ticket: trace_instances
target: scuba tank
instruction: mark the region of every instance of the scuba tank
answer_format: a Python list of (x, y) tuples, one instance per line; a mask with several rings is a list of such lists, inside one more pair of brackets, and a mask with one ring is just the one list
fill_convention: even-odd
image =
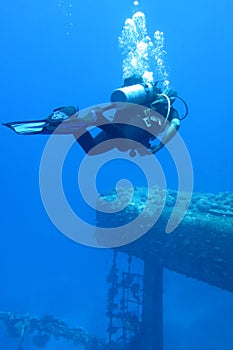
[(168, 111), (166, 113), (166, 120), (169, 114), (171, 106), (177, 97), (183, 104), (185, 108), (185, 113), (178, 119), (182, 120), (186, 118), (188, 114), (188, 107), (184, 99), (177, 95), (177, 93), (173, 90), (167, 92), (166, 89), (163, 93), (156, 85), (161, 81), (158, 81), (154, 84), (147, 83), (149, 84), (140, 83), (122, 87), (114, 90), (111, 95), (111, 102), (114, 103), (118, 102), (125, 103), (132, 103), (141, 105), (146, 106), (150, 105), (156, 109), (156, 105), (158, 105), (164, 102), (167, 106)]
[(138, 104), (142, 105), (146, 105), (150, 103), (155, 100), (157, 94), (155, 90), (154, 85), (150, 84), (145, 84), (141, 83), (143, 84), (136, 84), (128, 86), (125, 86), (114, 90), (111, 95), (111, 102), (121, 102)]

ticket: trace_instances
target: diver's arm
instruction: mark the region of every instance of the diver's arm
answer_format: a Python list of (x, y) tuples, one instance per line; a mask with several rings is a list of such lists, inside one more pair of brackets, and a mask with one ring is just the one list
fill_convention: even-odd
[(171, 120), (170, 124), (163, 137), (162, 138), (161, 142), (157, 145), (151, 147), (151, 151), (154, 155), (157, 152), (167, 144), (175, 135), (179, 129), (180, 127), (180, 120), (177, 118), (175, 118)]

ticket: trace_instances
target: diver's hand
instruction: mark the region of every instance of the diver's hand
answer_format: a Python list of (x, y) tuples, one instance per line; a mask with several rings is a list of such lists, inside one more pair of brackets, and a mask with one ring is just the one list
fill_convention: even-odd
[(98, 106), (94, 107), (93, 110), (95, 110), (96, 113), (101, 113), (102, 115), (103, 111), (103, 108), (102, 108)]
[(103, 116), (103, 112), (102, 108), (101, 108), (97, 106), (95, 107), (93, 107), (87, 114), (83, 115), (80, 114), (78, 119), (86, 122), (91, 124), (90, 125), (94, 123), (98, 120)]

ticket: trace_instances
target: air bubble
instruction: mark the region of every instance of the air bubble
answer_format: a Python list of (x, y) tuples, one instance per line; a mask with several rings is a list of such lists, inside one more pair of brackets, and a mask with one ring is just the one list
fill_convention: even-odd
[(71, 21), (72, 13), (71, 11), (73, 6), (70, 0), (59, 0), (58, 5), (59, 8), (61, 8), (63, 16), (65, 17), (66, 35), (70, 35), (71, 28), (75, 27), (73, 21)]
[[(123, 73), (123, 80), (135, 74), (138, 75), (143, 75), (145, 82), (149, 75), (150, 79), (154, 76), (156, 80), (164, 80), (164, 86), (166, 80), (166, 88), (169, 83), (168, 76), (168, 70), (165, 63), (166, 53), (164, 49), (164, 33), (158, 30), (154, 34), (154, 39), (153, 41), (147, 33), (146, 17), (144, 13), (140, 11), (136, 11), (131, 18), (126, 18), (119, 40), (119, 45), (122, 51), (123, 61), (122, 67)], [(134, 5), (139, 3), (138, 1), (134, 1)]]

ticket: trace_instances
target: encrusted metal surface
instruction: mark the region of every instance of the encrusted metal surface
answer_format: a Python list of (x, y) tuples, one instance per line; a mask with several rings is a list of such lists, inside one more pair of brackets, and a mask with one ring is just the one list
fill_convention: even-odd
[[(181, 224), (170, 234), (165, 234), (165, 228), (174, 205), (177, 193), (174, 191), (168, 191), (166, 203), (161, 216), (157, 222), (145, 235), (134, 242), (117, 248), (118, 250), (143, 259), (144, 261), (152, 264), (157, 262), (161, 263), (167, 269), (175, 271), (229, 291), (233, 292), (233, 195), (228, 193), (210, 194), (206, 194), (194, 193), (192, 199), (190, 206)], [(113, 226), (126, 221), (130, 217), (135, 217), (138, 213), (146, 196), (146, 189), (142, 188), (136, 188), (134, 193), (133, 202), (123, 211), (108, 217), (108, 224), (111, 222)], [(159, 189), (150, 190), (148, 217), (158, 210), (159, 204)], [(99, 212), (97, 216), (97, 221), (98, 225), (103, 224), (104, 216)], [(111, 199), (114, 199), (115, 193), (103, 196), (108, 200), (108, 205), (111, 205)], [(112, 203), (114, 207), (114, 200)]]

